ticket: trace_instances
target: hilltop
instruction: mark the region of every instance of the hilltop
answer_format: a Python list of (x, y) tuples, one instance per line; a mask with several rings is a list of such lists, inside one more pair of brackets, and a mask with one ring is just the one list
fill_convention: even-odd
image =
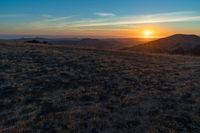
[(156, 40), (152, 41), (142, 44), (127, 48), (124, 49), (124, 50), (141, 52), (156, 53), (161, 53), (178, 54), (185, 54), (196, 55), (200, 55), (200, 37), (196, 35), (192, 35), (176, 34), (177, 35), (168, 36), (170, 37), (163, 38)]

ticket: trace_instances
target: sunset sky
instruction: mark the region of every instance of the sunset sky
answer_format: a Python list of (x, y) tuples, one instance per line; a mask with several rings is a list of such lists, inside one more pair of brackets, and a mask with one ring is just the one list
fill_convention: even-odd
[(162, 37), (177, 33), (188, 34), (195, 34), (200, 35), (200, 0), (125, 0), (0, 0), (0, 35), (46, 35), (72, 37), (145, 37), (145, 35), (153, 37)]

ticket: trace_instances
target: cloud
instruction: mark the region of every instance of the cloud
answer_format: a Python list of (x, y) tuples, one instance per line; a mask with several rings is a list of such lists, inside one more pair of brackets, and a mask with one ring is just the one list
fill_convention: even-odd
[(95, 13), (95, 15), (103, 17), (110, 17), (117, 16), (113, 13), (109, 13), (97, 12), (99, 13)]
[(66, 17), (57, 17), (46, 20), (47, 21), (52, 22), (57, 21), (61, 21), (72, 18), (74, 16), (68, 16)]
[(187, 22), (200, 21), (200, 14), (199, 16), (196, 12), (190, 11), (184, 11), (182, 12), (171, 12), (155, 14), (139, 15), (135, 16), (131, 16), (111, 17), (107, 17), (95, 19), (84, 19), (79, 18), (69, 19), (75, 17), (73, 16), (57, 17), (50, 15), (43, 15), (44, 18), (41, 20), (33, 22), (27, 24), (22, 24), (22, 27), (27, 27), (28, 30), (31, 27), (35, 29), (42, 30), (50, 29), (52, 30), (59, 31), (68, 30), (74, 31), (101, 30), (110, 30), (108, 29), (122, 30), (133, 29), (137, 27), (138, 25), (143, 24), (165, 23), (180, 22)]
[(166, 13), (152, 14), (145, 15), (131, 16), (117, 17), (113, 18), (101, 19), (95, 19), (98, 21), (94, 22), (86, 21), (83, 23), (76, 24), (73, 26), (81, 27), (85, 27), (102, 26), (108, 26), (125, 25), (135, 25), (139, 24), (158, 23), (162, 23), (179, 22), (196, 21), (200, 21), (200, 15), (197, 15), (197, 13), (193, 11), (184, 11), (180, 12), (170, 12)]
[(76, 15), (70, 16), (63, 16), (61, 17), (55, 16), (48, 14), (41, 14), (40, 17), (45, 18), (41, 21), (55, 22), (56, 21), (63, 21), (74, 17)]
[[(97, 31), (111, 31), (115, 30), (116, 31), (131, 30), (135, 29), (141, 25), (144, 24), (166, 23), (185, 22), (192, 22), (199, 21), (200, 23), (200, 16), (197, 12), (191, 11), (181, 11), (179, 12), (168, 12), (162, 13), (141, 15), (127, 16), (106, 17), (98, 18), (83, 18), (71, 16), (64, 16), (58, 17), (46, 14), (40, 15), (40, 20), (36, 19), (35, 21), (28, 22), (24, 22), (17, 25), (20, 29), (18, 30), (22, 30), (24, 29), (28, 31), (48, 31), (47, 33), (53, 32), (51, 33), (58, 32), (56, 33), (63, 32), (75, 32), (80, 33), (78, 32)], [(11, 15), (7, 16), (3, 16), (6, 17), (14, 17)], [(2, 17), (1, 14), (0, 17)], [(8, 29), (10, 28), (9, 26)]]
[(62, 21), (75, 17), (73, 16), (68, 16), (56, 17), (52, 15), (46, 14), (41, 14), (43, 15), (39, 15), (44, 18), (44, 21), (53, 22), (58, 21)]

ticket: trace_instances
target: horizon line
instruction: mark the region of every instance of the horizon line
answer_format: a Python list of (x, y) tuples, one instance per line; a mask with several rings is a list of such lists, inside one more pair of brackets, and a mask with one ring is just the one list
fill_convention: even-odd
[(174, 34), (163, 36), (155, 36), (147, 38), (148, 37), (140, 36), (109, 36), (111, 37), (105, 36), (93, 36), (87, 35), (83, 36), (69, 35), (47, 35), (43, 34), (39, 35), (31, 34), (0, 34), (0, 39), (14, 39), (31, 38), (39, 38), (56, 39), (69, 39), (73, 38), (82, 39), (86, 38), (97, 39), (111, 39), (120, 38), (124, 39), (129, 38), (133, 38), (150, 39), (154, 39), (154, 38), (156, 39), (168, 37), (174, 35), (180, 34), (185, 35), (195, 35), (200, 37), (200, 35), (198, 34), (192, 34), (178, 33), (174, 33)]

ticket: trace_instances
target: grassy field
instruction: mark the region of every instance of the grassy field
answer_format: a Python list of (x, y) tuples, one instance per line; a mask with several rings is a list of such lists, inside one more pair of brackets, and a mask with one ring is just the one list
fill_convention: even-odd
[(159, 55), (95, 50), (80, 49), (61, 46), (7, 45), (0, 45), (0, 132), (29, 132), (46, 132), (50, 133), (59, 132), (97, 133), (104, 132), (106, 133), (127, 132), (131, 133), (136, 132), (155, 133), (160, 132), (164, 133), (193, 132), (200, 132), (200, 57), (185, 56)]

